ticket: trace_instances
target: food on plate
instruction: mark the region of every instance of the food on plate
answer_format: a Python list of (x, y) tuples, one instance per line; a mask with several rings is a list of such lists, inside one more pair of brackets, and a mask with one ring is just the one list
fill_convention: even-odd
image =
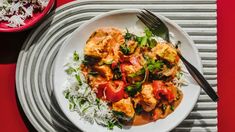
[(173, 47), (170, 43), (163, 40), (157, 36), (154, 36), (150, 30), (146, 28), (143, 32), (143, 36), (137, 36), (134, 32), (130, 32), (126, 29), (120, 29), (113, 27), (103, 27), (93, 32), (87, 41), (84, 50), (84, 54), (80, 55), (76, 52), (72, 55), (73, 62), (66, 65), (66, 71), (75, 81), (66, 88), (68, 88), (65, 92), (65, 97), (69, 100), (71, 109), (76, 111), (85, 117), (109, 128), (112, 129), (114, 125), (143, 125), (166, 117), (175, 110), (180, 103), (183, 97), (183, 94), (180, 89), (183, 81), (179, 81), (182, 77), (181, 65), (179, 57), (177, 54), (178, 50)]
[(1, 0), (0, 3), (0, 23), (3, 22), (7, 22), (7, 26), (10, 27), (14, 28), (15, 27), (19, 27), (25, 25), (25, 21), (30, 18), (32, 18), (35, 13), (42, 12), (44, 8), (48, 5), (49, 1), (50, 0)]

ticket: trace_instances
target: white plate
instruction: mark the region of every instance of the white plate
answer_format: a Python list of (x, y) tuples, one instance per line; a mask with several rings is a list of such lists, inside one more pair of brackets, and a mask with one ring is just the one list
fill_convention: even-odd
[[(82, 53), (86, 42), (89, 37), (97, 28), (111, 26), (125, 29), (133, 26), (134, 25), (139, 28), (143, 28), (143, 24), (141, 24), (136, 15), (139, 11), (138, 9), (128, 9), (123, 10), (118, 10), (109, 12), (95, 17), (81, 26), (73, 32), (71, 36), (65, 42), (60, 49), (58, 54), (56, 60), (54, 71), (54, 92), (57, 99), (58, 103), (62, 110), (69, 119), (80, 129), (84, 131), (92, 131), (101, 132), (108, 131), (107, 128), (100, 126), (96, 124), (91, 124), (81, 119), (77, 112), (70, 112), (68, 108), (68, 104), (67, 100), (63, 97), (63, 91), (66, 89), (63, 86), (66, 80), (67, 75), (64, 71), (64, 64), (66, 63), (68, 55), (72, 53), (76, 50), (80, 53)], [(162, 132), (169, 131), (176, 127), (179, 123), (183, 121), (191, 111), (196, 103), (200, 92), (200, 87), (192, 81), (188, 85), (181, 88), (184, 95), (182, 101), (175, 111), (165, 118), (145, 125), (139, 126), (134, 126), (127, 128), (120, 129), (116, 127), (113, 131), (127, 131), (140, 132), (147, 131), (145, 132), (153, 131), (157, 131)], [(201, 63), (198, 54), (197, 50), (194, 46), (193, 42), (185, 32), (176, 24), (170, 20), (158, 14), (155, 14), (159, 17), (166, 23), (170, 31), (175, 35), (175, 39), (181, 41), (181, 51), (184, 56), (196, 67), (201, 71)]]

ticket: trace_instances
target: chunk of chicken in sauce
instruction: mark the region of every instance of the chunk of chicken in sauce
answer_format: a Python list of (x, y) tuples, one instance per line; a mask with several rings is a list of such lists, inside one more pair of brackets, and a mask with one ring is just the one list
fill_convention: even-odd
[(125, 41), (121, 31), (120, 30), (116, 28), (106, 27), (107, 28), (102, 28), (95, 31), (91, 36), (86, 43), (84, 51), (84, 54), (88, 56), (98, 57), (102, 59), (102, 61), (107, 62), (105, 63), (112, 61), (118, 61), (119, 57), (119, 51), (120, 45), (124, 43)]
[(107, 80), (111, 80), (113, 78), (113, 74), (111, 68), (107, 65), (102, 65), (100, 66), (96, 65), (95, 67), (94, 65), (94, 70), (100, 73), (100, 75), (101, 75), (107, 79)]
[(171, 46), (169, 45), (171, 44), (164, 43), (162, 44), (157, 44), (156, 49), (154, 49), (157, 55), (162, 58), (170, 62), (171, 63), (177, 63), (179, 61), (179, 57), (178, 57), (176, 49)]
[(129, 97), (125, 99), (122, 99), (119, 101), (112, 104), (112, 110), (119, 112), (123, 112), (124, 114), (130, 118), (133, 118), (135, 114), (134, 108), (132, 102), (131, 103), (131, 98)]
[(100, 75), (96, 76), (88, 76), (88, 83), (92, 89), (96, 91), (99, 85), (103, 83), (106, 83), (106, 79)]
[(155, 108), (158, 101), (157, 100), (154, 96), (153, 92), (153, 88), (151, 83), (147, 84), (143, 84), (142, 86), (142, 90), (141, 91), (133, 100), (135, 104), (135, 107), (138, 103), (139, 104), (142, 106), (143, 110), (146, 110), (144, 111), (149, 112)]
[(159, 57), (165, 60), (166, 60), (171, 63), (176, 64), (179, 60), (179, 58), (177, 54), (176, 49), (171, 46), (169, 45), (171, 44), (165, 43), (158, 43), (156, 46), (149, 51), (145, 51), (145, 55), (149, 57), (149, 58), (156, 59), (158, 58), (156, 57)]

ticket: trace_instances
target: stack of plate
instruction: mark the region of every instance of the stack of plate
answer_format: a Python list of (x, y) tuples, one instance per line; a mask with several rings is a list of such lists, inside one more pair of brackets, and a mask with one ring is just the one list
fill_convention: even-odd
[[(116, 1), (83, 1), (79, 0), (79, 2), (72, 2), (61, 7), (50, 15), (28, 38), (23, 46), (18, 59), (16, 77), (17, 93), (21, 104), (25, 113), (35, 128), (39, 131), (78, 131), (78, 129), (67, 119), (58, 106), (53, 93), (54, 88), (52, 80), (53, 72), (53, 66), (56, 55), (61, 45), (68, 36), (78, 27), (87, 20), (101, 13), (116, 9), (127, 8), (146, 8), (163, 15), (174, 21), (182, 27), (193, 39), (201, 57), (202, 61), (204, 74), (206, 78), (216, 91), (217, 87), (216, 48), (216, 0), (170, 0), (148, 1), (141, 0), (135, 1), (122, 0)], [(217, 131), (217, 103), (212, 102), (208, 96), (202, 91), (198, 101), (198, 102), (194, 109), (190, 114), (174, 131), (186, 131), (190, 130), (197, 131)]]

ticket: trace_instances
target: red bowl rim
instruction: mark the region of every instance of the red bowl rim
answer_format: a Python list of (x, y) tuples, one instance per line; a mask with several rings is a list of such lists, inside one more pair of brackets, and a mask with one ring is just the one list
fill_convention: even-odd
[(34, 20), (30, 22), (29, 22), (22, 26), (13, 28), (9, 27), (10, 28), (4, 28), (0, 27), (0, 32), (19, 32), (27, 29), (32, 27), (33, 26), (38, 22), (46, 15), (47, 15), (52, 8), (55, 2), (55, 0), (49, 0), (49, 3), (48, 4), (42, 12), (40, 13), (38, 13), (40, 14), (36, 17), (29, 18)]

